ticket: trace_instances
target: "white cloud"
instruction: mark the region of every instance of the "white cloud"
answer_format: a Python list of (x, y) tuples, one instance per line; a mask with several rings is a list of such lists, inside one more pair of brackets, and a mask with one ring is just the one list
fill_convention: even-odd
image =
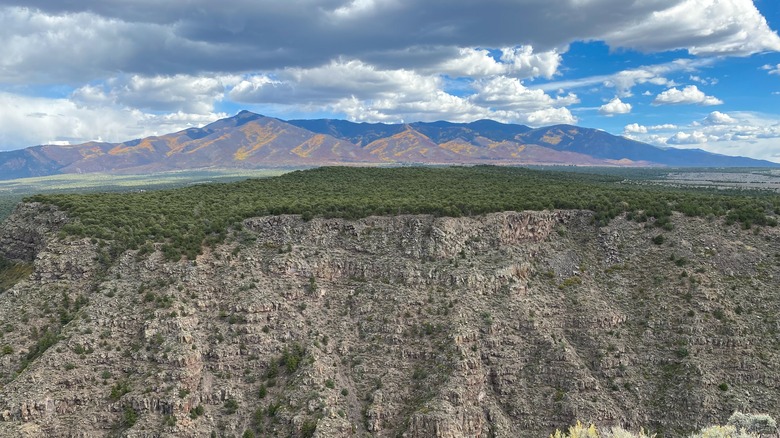
[[(710, 58), (703, 59), (680, 59), (665, 63), (643, 66), (635, 69), (623, 70), (613, 74), (605, 75), (599, 75), (570, 80), (557, 81), (540, 85), (541, 89), (548, 91), (560, 88), (573, 89), (598, 85), (616, 89), (618, 98), (630, 97), (635, 86), (643, 84), (672, 87), (678, 85), (665, 76), (679, 72), (691, 72), (710, 65), (715, 61)], [(642, 95), (653, 95), (648, 89)]]
[(780, 64), (778, 64), (774, 66), (768, 65), (763, 66), (763, 69), (768, 71), (769, 74), (774, 75), (780, 75)]
[(532, 46), (527, 45), (518, 47), (502, 49), (501, 61), (509, 64), (509, 69), (508, 73), (521, 78), (527, 78), (542, 77), (550, 79), (557, 73), (562, 60), (562, 58), (558, 50), (553, 50), (540, 53), (534, 53)]
[(690, 133), (680, 131), (666, 141), (667, 144), (676, 145), (702, 144), (708, 142), (708, 137), (703, 133), (699, 131), (694, 131)]
[(405, 69), (383, 70), (359, 60), (335, 60), (325, 65), (307, 69), (299, 68), (291, 68), (276, 73), (274, 80), (265, 75), (248, 77), (237, 84), (229, 93), (230, 98), (238, 102), (293, 104), (325, 104), (345, 97), (356, 96), (359, 100), (368, 99), (403, 99), (420, 100), (428, 97), (430, 93), (440, 88), (442, 80), (436, 76), (420, 74), (414, 71)]
[(529, 113), (519, 113), (516, 118), (518, 122), (527, 124), (535, 127), (554, 124), (574, 124), (578, 121), (567, 108), (562, 107), (560, 108), (550, 108), (533, 111)]
[(736, 120), (727, 114), (717, 111), (712, 111), (702, 122), (703, 124), (708, 125), (728, 125), (737, 123), (737, 120)]
[(663, 92), (656, 96), (653, 102), (654, 105), (666, 105), (689, 104), (695, 104), (707, 106), (718, 105), (723, 104), (723, 101), (712, 96), (708, 96), (695, 85), (690, 85), (680, 90), (674, 87)]
[[(439, 90), (432, 90), (425, 100), (407, 100), (400, 98), (385, 98), (369, 100), (359, 99), (355, 97), (341, 99), (329, 105), (333, 111), (345, 114), (348, 120), (364, 122), (388, 122), (393, 123), (419, 121), (432, 121), (444, 119), (460, 122), (470, 121), (487, 116), (489, 112), (473, 105), (462, 98), (450, 95)], [(496, 115), (495, 119), (507, 120), (500, 115)]]
[(678, 128), (678, 126), (674, 124), (661, 124), (659, 125), (655, 125), (648, 127), (648, 130), (652, 131), (673, 130)]
[(718, 81), (718, 79), (714, 78), (710, 78), (708, 77), (704, 78), (697, 75), (690, 75), (689, 78), (691, 81), (699, 83), (703, 85), (707, 85), (708, 86), (713, 85), (717, 85)]
[(632, 88), (638, 84), (650, 83), (654, 85), (671, 85), (674, 83), (659, 75), (660, 72), (647, 69), (635, 69), (633, 70), (627, 70), (616, 73), (604, 81), (604, 86), (616, 88), (620, 97), (630, 97)]
[(647, 127), (647, 133), (639, 132), (627, 132), (632, 129), (626, 126), (626, 134), (637, 140), (660, 146), (670, 145), (681, 148), (699, 148), (712, 152), (721, 154), (746, 156), (773, 161), (780, 162), (780, 156), (777, 152), (777, 142), (780, 137), (780, 116), (761, 114), (750, 112), (732, 112), (728, 114), (716, 112), (711, 113), (706, 117), (684, 126), (672, 124), (664, 124)]
[(234, 76), (212, 77), (201, 77), (185, 75), (144, 77), (139, 75), (134, 75), (127, 77), (118, 77), (109, 79), (103, 86), (95, 85), (86, 85), (75, 90), (71, 95), (74, 101), (84, 104), (103, 104), (110, 103), (144, 110), (178, 112), (201, 114), (209, 114), (214, 112), (214, 104), (222, 100), (228, 86), (236, 84), (240, 78)]
[(516, 78), (501, 76), (478, 82), (473, 85), (478, 92), (469, 99), (476, 103), (496, 108), (517, 111), (533, 111), (550, 107), (559, 107), (579, 103), (579, 98), (574, 94), (569, 94), (553, 98), (540, 89), (532, 89), (525, 87), (521, 81)]
[(579, 103), (579, 98), (573, 94), (552, 97), (541, 90), (526, 88), (517, 77), (497, 76), (474, 81), (464, 96), (456, 96), (444, 91), (445, 82), (437, 75), (426, 75), (408, 70), (383, 70), (359, 60), (338, 60), (326, 65), (309, 69), (290, 69), (278, 72), (271, 78), (267, 76), (250, 76), (239, 82), (229, 93), (231, 99), (241, 102), (284, 105), (289, 104), (334, 111), (356, 121), (430, 121), (437, 120), (470, 121), (481, 118), (491, 118), (501, 121), (539, 125), (547, 122), (558, 123), (573, 123), (577, 120), (565, 106)]
[(503, 75), (510, 75), (515, 77), (527, 79), (538, 77), (550, 79), (557, 74), (562, 61), (562, 57), (558, 50), (553, 50), (534, 54), (533, 46), (527, 45), (523, 46), (502, 48), (500, 57), (495, 58), (487, 49), (459, 48), (456, 57), (444, 61), (437, 65), (421, 69), (419, 71), (430, 74), (446, 74), (452, 77), (463, 77), (476, 78)]
[(457, 58), (447, 60), (430, 70), (435, 71), (455, 77), (475, 77), (499, 75), (507, 72), (507, 65), (497, 61), (490, 55), (489, 51), (482, 49), (460, 48)]
[(648, 132), (648, 128), (644, 126), (637, 123), (631, 123), (633, 124), (626, 125), (624, 129), (624, 133), (631, 134), (645, 134)]
[(656, 2), (656, 4), (671, 3), (670, 7), (656, 10), (631, 25), (607, 32), (604, 39), (608, 44), (634, 48), (647, 51), (668, 50), (673, 48), (686, 49), (692, 54), (701, 56), (720, 55), (735, 55), (742, 56), (765, 51), (780, 51), (780, 39), (776, 32), (772, 31), (751, 0), (685, 0), (670, 2)]
[(604, 115), (611, 116), (617, 114), (627, 114), (631, 112), (632, 106), (631, 104), (622, 102), (617, 96), (609, 102), (603, 105), (599, 109), (599, 113)]
[(38, 144), (59, 143), (80, 143), (93, 140), (116, 142), (153, 135), (164, 134), (195, 126), (200, 126), (226, 116), (222, 113), (200, 114), (190, 114), (179, 112), (160, 114), (147, 113), (134, 109), (114, 105), (102, 106), (87, 106), (79, 105), (68, 99), (53, 99), (23, 96), (7, 93), (0, 93), (0, 144), (5, 148), (10, 149)]

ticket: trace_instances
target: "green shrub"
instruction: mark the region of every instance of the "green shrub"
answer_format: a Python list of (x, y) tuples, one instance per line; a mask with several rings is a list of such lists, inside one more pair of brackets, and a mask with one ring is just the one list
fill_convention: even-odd
[(205, 413), (205, 409), (202, 405), (198, 405), (198, 406), (190, 410), (190, 417), (194, 419), (198, 417), (203, 415)]
[(286, 371), (291, 374), (295, 372), (299, 367), (304, 356), (305, 352), (304, 348), (298, 343), (293, 343), (292, 347), (290, 348), (285, 347), (279, 362), (280, 365), (285, 367)]
[(266, 409), (266, 413), (268, 417), (272, 417), (276, 416), (277, 413), (281, 406), (281, 403), (277, 402), (275, 403), (270, 403)]
[(112, 386), (111, 391), (109, 395), (109, 399), (113, 401), (117, 401), (124, 395), (130, 392), (130, 386), (128, 380), (123, 380), (116, 383)]
[(301, 436), (304, 438), (309, 438), (313, 437), (314, 433), (316, 432), (317, 424), (317, 420), (306, 420), (301, 427)]
[(223, 406), (226, 414), (227, 414), (231, 415), (236, 413), (238, 409), (239, 405), (237, 401), (235, 399), (231, 398), (226, 401), (225, 402)]
[(138, 418), (138, 414), (132, 406), (126, 406), (124, 409), (121, 422), (121, 426), (124, 428), (129, 428), (136, 424)]

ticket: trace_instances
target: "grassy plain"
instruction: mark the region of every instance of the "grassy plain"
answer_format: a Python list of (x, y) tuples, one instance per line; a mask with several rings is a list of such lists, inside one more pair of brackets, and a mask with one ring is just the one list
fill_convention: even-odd
[(245, 179), (278, 176), (290, 170), (279, 169), (240, 170), (230, 169), (228, 170), (204, 170), (168, 172), (139, 175), (115, 175), (99, 173), (81, 174), (68, 174), (9, 180), (0, 180), (0, 223), (9, 215), (17, 203), (26, 197), (36, 194), (109, 192), (127, 192), (151, 190), (168, 189), (190, 185), (215, 182), (230, 182)]

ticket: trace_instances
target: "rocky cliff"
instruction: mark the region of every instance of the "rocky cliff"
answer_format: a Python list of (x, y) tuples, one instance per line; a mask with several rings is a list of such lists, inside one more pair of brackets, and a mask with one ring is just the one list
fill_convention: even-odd
[(665, 436), (678, 436), (707, 424), (724, 421), (736, 409), (780, 416), (780, 332), (778, 282), (780, 229), (744, 230), (718, 221), (674, 216), (672, 232), (620, 218), (605, 227), (594, 227), (591, 213), (579, 211), (509, 212), (462, 218), (419, 216), (373, 217), (355, 221), (280, 216), (251, 218), (225, 242), (191, 261), (165, 262), (160, 252), (127, 251), (116, 259), (106, 258), (106, 241), (68, 239), (56, 230), (69, 219), (59, 210), (38, 204), (25, 204), (2, 226), (0, 251), (7, 258), (33, 261), (33, 275), (0, 294), (0, 436), (157, 436), (430, 437), (541, 437), (578, 419), (633, 428), (648, 427)]

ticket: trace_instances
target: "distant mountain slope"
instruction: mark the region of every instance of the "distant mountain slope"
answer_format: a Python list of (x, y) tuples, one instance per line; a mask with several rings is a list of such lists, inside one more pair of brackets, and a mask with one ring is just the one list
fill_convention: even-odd
[(287, 123), (316, 133), (328, 135), (341, 139), (362, 147), (376, 140), (398, 134), (404, 130), (404, 125), (376, 123), (355, 123), (343, 120), (321, 119), (315, 120), (292, 120)]
[(664, 149), (597, 130), (567, 125), (558, 125), (534, 129), (527, 126), (501, 123), (490, 120), (481, 120), (469, 123), (421, 122), (404, 124), (356, 123), (340, 120), (282, 120), (243, 111), (235, 116), (219, 120), (201, 128), (192, 128), (174, 133), (118, 143), (92, 142), (70, 146), (45, 145), (0, 153), (0, 179), (6, 179), (67, 173), (112, 172), (121, 173), (141, 173), (183, 169), (297, 167), (345, 164), (495, 164), (518, 165), (549, 164), (605, 166), (779, 167), (777, 163), (741, 157), (731, 157), (698, 150)]
[(697, 149), (660, 148), (644, 143), (613, 135), (600, 130), (583, 128), (570, 125), (556, 125), (550, 127), (538, 128), (525, 133), (521, 136), (525, 141), (561, 151), (569, 151), (588, 155), (592, 157), (616, 160), (626, 159), (628, 160), (654, 163), (660, 165), (680, 167), (694, 166), (699, 167), (748, 167), (759, 166), (778, 167), (777, 163), (743, 157), (736, 157), (716, 154)]
[(40, 152), (43, 146), (37, 146), (29, 148), (4, 152), (0, 152), (0, 178), (5, 179), (10, 179), (49, 175), (57, 173), (63, 166)]

